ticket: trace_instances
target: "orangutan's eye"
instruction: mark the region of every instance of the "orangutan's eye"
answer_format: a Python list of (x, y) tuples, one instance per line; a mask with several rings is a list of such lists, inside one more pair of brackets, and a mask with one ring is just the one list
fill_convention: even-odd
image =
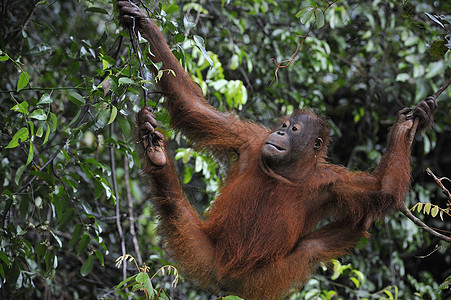
[(293, 132), (295, 132), (299, 131), (302, 127), (300, 124), (294, 124), (291, 128)]

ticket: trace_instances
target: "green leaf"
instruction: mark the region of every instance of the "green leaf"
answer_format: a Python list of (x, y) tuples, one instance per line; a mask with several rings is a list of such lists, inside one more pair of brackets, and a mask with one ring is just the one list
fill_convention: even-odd
[(399, 81), (404, 82), (410, 79), (411, 77), (412, 76), (406, 73), (399, 73), (396, 78), (396, 81)]
[(440, 291), (442, 291), (448, 289), (451, 285), (451, 274), (450, 277), (449, 275), (441, 285), (440, 283), (439, 290)]
[(27, 115), (29, 114), (28, 109), (29, 106), (28, 102), (24, 101), (20, 103), (15, 105), (11, 108), (11, 110), (16, 111), (25, 115)]
[(181, 33), (179, 33), (175, 35), (175, 40), (177, 43), (181, 43), (184, 42), (185, 38), (185, 35)]
[(24, 171), (27, 166), (28, 165), (23, 165), (21, 166), (17, 169), (17, 170), (14, 180), (17, 185), (19, 185), (20, 181), (20, 179)]
[[(102, 58), (102, 70), (105, 70), (109, 68), (109, 64), (107, 60)], [(109, 88), (109, 83), (109, 81), (112, 79), (108, 77), (109, 78), (106, 78), (102, 83), (102, 87), (105, 83), (106, 84), (108, 85)], [(108, 87), (108, 91), (109, 89)], [(105, 93), (106, 95), (106, 92)]]
[(333, 280), (335, 280), (340, 277), (341, 271), (341, 265), (339, 261), (335, 260), (333, 260), (333, 274), (331, 278)]
[(19, 129), (13, 137), (9, 144), (8, 144), (6, 148), (14, 148), (18, 146), (19, 145), (19, 141), (22, 142), (27, 141), (29, 137), (29, 132), (28, 128), (24, 127), (20, 129)]
[(445, 29), (445, 27), (443, 23), (435, 16), (426, 12), (425, 14), (433, 21), (440, 26)]
[(444, 40), (434, 40), (431, 45), (429, 50), (431, 57), (432, 60), (438, 60), (443, 58), (446, 53), (449, 49), (446, 47), (445, 42)]
[(166, 14), (168, 14), (175, 13), (180, 11), (180, 7), (176, 4), (172, 4), (167, 6), (166, 7), (164, 10)]
[(435, 205), (434, 205), (431, 211), (431, 215), (432, 217), (436, 217), (439, 211), (439, 207)]
[(17, 92), (18, 92), (23, 89), (28, 85), (29, 81), (29, 74), (26, 72), (24, 71), (20, 73), (19, 78), (17, 85)]
[(87, 11), (91, 12), (104, 14), (108, 15), (108, 11), (105, 10), (105, 9), (98, 7), (88, 7), (90, 8), (86, 8), (85, 11)]
[(192, 168), (186, 167), (185, 166), (184, 172), (184, 176), (183, 183), (186, 184), (190, 182), (193, 176), (192, 172)]
[(417, 212), (421, 212), (423, 205), (423, 203), (417, 203)]
[(59, 248), (62, 248), (62, 243), (60, 239), (53, 231), (49, 230), (49, 231), (54, 238), (57, 242), (59, 246)]
[(230, 66), (231, 70), (236, 70), (239, 66), (239, 56), (236, 54), (234, 54), (230, 60), (231, 62), (230, 61)]
[(55, 184), (55, 180), (56, 178), (51, 175), (45, 172), (35, 171), (30, 171), (30, 175), (35, 175), (47, 182), (50, 186), (54, 185)]
[(15, 259), (12, 264), (12, 265), (8, 271), (8, 280), (9, 284), (12, 284), (12, 286), (21, 286), (21, 283), (23, 279), (21, 275), (22, 268), (21, 270), (22, 263), (21, 260), (17, 259)]
[(46, 132), (42, 145), (46, 144), (48, 141), (50, 133), (50, 126), (47, 122), (46, 125), (47, 127)]
[(139, 272), (136, 277), (136, 281), (140, 283), (144, 283), (149, 277), (147, 273), (143, 272)]
[(0, 258), (6, 265), (8, 268), (10, 265), (10, 261), (8, 257), (4, 252), (0, 251)]
[(103, 109), (97, 114), (95, 122), (91, 127), (89, 127), (90, 130), (95, 131), (105, 127), (106, 124), (108, 119), (109, 119), (108, 114), (109, 116), (109, 112), (107, 109)]
[(149, 295), (154, 295), (154, 289), (150, 279), (147, 273), (143, 272), (141, 272), (137, 275), (136, 280), (137, 282), (141, 283)]
[(204, 42), (203, 38), (197, 35), (193, 35), (193, 38), (196, 44), (196, 45), (202, 53), (205, 59), (209, 62), (211, 66), (214, 66), (214, 64), (211, 58), (208, 53), (205, 49), (204, 46)]
[(36, 133), (36, 136), (40, 138), (42, 137), (43, 133), (43, 128), (41, 127), (39, 127)]
[(66, 163), (69, 163), (70, 161), (70, 157), (66, 150), (62, 149), (62, 152), (64, 156)]
[[(135, 279), (137, 275), (138, 274), (135, 274), (131, 276), (120, 282), (115, 288), (117, 290), (119, 290), (122, 286), (131, 281)], [(130, 284), (129, 286), (130, 286), (134, 284)], [(124, 289), (126, 288), (125, 286)]]
[(90, 241), (90, 237), (89, 234), (85, 233), (84, 233), (78, 246), (77, 247), (77, 253), (79, 256), (81, 252), (85, 251)]
[(47, 246), (46, 248), (45, 242), (44, 240), (40, 242), (35, 248), (36, 253), (38, 260), (42, 258), (42, 257), (46, 252)]
[(106, 178), (101, 177), (98, 175), (96, 175), (97, 180), (98, 180), (103, 188), (103, 190), (106, 194), (106, 196), (109, 200), (112, 196), (114, 199), (115, 202), (115, 199), (113, 195), (113, 193), (111, 189), (108, 184), (108, 182), (104, 179)]
[(131, 79), (127, 77), (121, 77), (121, 79), (120, 77), (118, 81), (119, 85), (119, 86), (125, 84), (134, 84), (134, 81)]
[(131, 128), (130, 122), (125, 118), (123, 116), (119, 115), (118, 117), (117, 115), (117, 120), (121, 129), (125, 136), (126, 137), (130, 136)]
[(34, 143), (30, 142), (29, 149), (29, 151), (27, 159), (26, 165), (30, 164), (33, 159), (34, 155), (33, 156), (34, 150), (33, 144)]
[(72, 208), (69, 209), (65, 208), (66, 209), (61, 218), (59, 221), (58, 225), (58, 229), (60, 229), (65, 228), (68, 223), (73, 220), (74, 214), (74, 209)]
[(0, 277), (3, 279), (7, 278), (6, 277), (2, 264), (0, 264)]
[(185, 17), (184, 17), (183, 21), (185, 29), (186, 30), (188, 30), (195, 27), (196, 25), (195, 23), (190, 21)]
[(36, 109), (31, 113), (29, 117), (35, 119), (43, 121), (42, 120), (47, 120), (47, 115), (45, 111), (42, 109)]
[(95, 250), (95, 254), (98, 259), (100, 261), (102, 268), (104, 265), (104, 258), (102, 252), (98, 250)]
[(323, 27), (325, 25), (324, 14), (322, 10), (318, 8), (315, 10), (316, 16), (316, 24), (318, 29)]
[(197, 158), (196, 156), (195, 163), (195, 171), (196, 173), (201, 171), (202, 169), (202, 158), (203, 157), (199, 156)]
[(34, 134), (34, 123), (32, 121), (28, 121), (29, 129), (29, 135), (31, 138)]
[(113, 106), (112, 105), (110, 118), (107, 124), (108, 125), (112, 123), (115, 119), (117, 115), (117, 111), (118, 111), (116, 106)]
[(93, 256), (91, 255), (89, 255), (88, 259), (84, 262), (81, 268), (80, 273), (83, 277), (87, 276), (91, 271), (93, 266)]
[(0, 62), (8, 60), (9, 58), (8, 54), (0, 50)]
[(73, 192), (75, 193), (77, 191), (78, 187), (78, 183), (75, 181), (69, 178), (65, 177), (64, 176), (61, 180), (68, 185), (67, 186), (67, 187), (71, 187)]
[(315, 11), (314, 7), (308, 7), (305, 12), (300, 19), (300, 20), (302, 24), (306, 24), (312, 17), (314, 15), (314, 11)]
[(360, 283), (358, 279), (354, 277), (351, 277), (350, 279), (354, 284), (356, 287), (357, 288), (359, 288), (360, 284)]
[(69, 91), (68, 94), (69, 100), (73, 103), (79, 106), (83, 105), (87, 102), (86, 101), (79, 93), (73, 91)]
[(42, 95), (38, 103), (37, 102), (38, 106), (40, 104), (49, 104), (53, 102), (53, 99), (51, 99), (50, 95), (46, 93)]
[(21, 247), (24, 251), (30, 258), (34, 253), (34, 249), (30, 242), (26, 239), (22, 239), (22, 245)]
[(77, 224), (72, 234), (72, 237), (69, 243), (69, 249), (72, 249), (75, 244), (79, 242), (82, 232), (83, 227), (81, 223)]
[(14, 197), (14, 196), (10, 190), (6, 189), (4, 189), (2, 193), (2, 195), (3, 195), (9, 198), (13, 199)]
[(57, 128), (57, 120), (58, 122), (57, 116), (53, 113), (51, 113), (52, 121), (52, 132), (56, 132), (55, 131)]
[(311, 9), (313, 7), (309, 6), (307, 7), (305, 7), (298, 11), (295, 16), (297, 18), (301, 18), (307, 11), (307, 9)]
[(388, 299), (395, 299), (395, 298), (391, 292), (389, 290), (386, 289), (382, 291), (388, 296)]

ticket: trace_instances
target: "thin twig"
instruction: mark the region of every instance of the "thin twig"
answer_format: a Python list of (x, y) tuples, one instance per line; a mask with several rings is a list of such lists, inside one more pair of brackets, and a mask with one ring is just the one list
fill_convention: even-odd
[[(146, 80), (148, 79), (146, 75), (143, 70), (144, 65), (141, 58), (142, 58), (142, 54), (141, 49), (139, 46), (138, 38), (135, 32), (135, 19), (133, 19), (133, 25), (128, 28), (130, 38), (131, 46), (131, 52), (135, 54), (139, 63), (139, 68), (138, 72), (142, 79)], [(143, 92), (144, 104), (147, 108), (148, 104), (148, 98), (146, 85), (144, 82), (143, 87)]]
[(442, 191), (451, 201), (451, 194), (449, 190), (443, 185), (442, 180), (446, 180), (450, 181), (450, 179), (446, 177), (439, 178), (434, 174), (430, 168), (427, 168), (426, 170), (427, 174), (434, 178), (434, 179), (439, 186), (442, 190)]
[[(431, 96), (427, 98), (431, 98), (435, 100), (447, 89), (450, 84), (451, 86), (451, 78), (443, 84), (432, 96)], [(415, 137), (416, 131), (418, 126), (419, 120), (418, 118), (415, 118), (414, 121), (412, 128), (411, 128), (409, 140), (411, 145)]]
[[(128, 207), (128, 214), (130, 225), (130, 231), (137, 261), (139, 265), (143, 265), (142, 255), (141, 257), (140, 249), (136, 233), (135, 226), (133, 207), (133, 199), (131, 193), (130, 187), (129, 170), (129, 160), (127, 154), (124, 157), (124, 179), (125, 189)], [(127, 140), (123, 134), (123, 141)]]
[[(120, 213), (121, 215), (120, 208), (120, 199), (119, 195), (118, 190), (115, 167), (114, 148), (111, 144), (109, 148), (110, 160), (112, 182), (114, 194), (116, 201), (116, 221), (117, 229), (119, 234), (121, 245), (121, 252), (123, 256), (126, 255), (126, 249), (124, 236), (122, 227)], [(123, 263), (123, 269), (122, 267), (123, 275), (123, 280), (127, 279), (127, 265)], [(113, 136), (114, 128), (114, 122), (109, 125), (110, 134), (110, 138), (114, 137)]]

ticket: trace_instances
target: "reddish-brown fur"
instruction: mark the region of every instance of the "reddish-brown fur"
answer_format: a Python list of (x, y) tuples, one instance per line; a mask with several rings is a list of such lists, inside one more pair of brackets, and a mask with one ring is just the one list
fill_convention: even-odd
[[(162, 70), (171, 69), (176, 74), (165, 72), (158, 84), (165, 95), (165, 105), (171, 117), (172, 126), (191, 140), (198, 149), (210, 152), (221, 160), (231, 162), (230, 170), (217, 198), (205, 221), (201, 220), (184, 195), (171, 161), (162, 166), (154, 166), (145, 155), (143, 170), (149, 175), (151, 186), (151, 200), (161, 218), (160, 231), (164, 237), (168, 252), (189, 277), (206, 286), (236, 294), (247, 299), (275, 299), (287, 294), (292, 287), (301, 286), (306, 280), (316, 264), (341, 255), (354, 246), (361, 238), (369, 236), (367, 229), (373, 220), (397, 208), (402, 202), (410, 182), (410, 148), (408, 137), (411, 124), (402, 113), (389, 135), (386, 152), (377, 168), (372, 173), (352, 172), (341, 166), (329, 164), (324, 160), (326, 148), (316, 154), (307, 150), (287, 174), (278, 174), (262, 164), (261, 149), (270, 131), (264, 127), (216, 110), (206, 102), (199, 87), (192, 81), (171, 52), (157, 26), (136, 8), (127, 2), (119, 1), (119, 5), (122, 23), (129, 23), (131, 15), (137, 20), (137, 27), (150, 44), (154, 63), (163, 62)], [(332, 219), (331, 223), (315, 230), (318, 223), (326, 218)], [(315, 122), (324, 123), (310, 111), (306, 111)], [(138, 118), (140, 121), (148, 111), (142, 110)], [(320, 135), (326, 140), (328, 133)]]

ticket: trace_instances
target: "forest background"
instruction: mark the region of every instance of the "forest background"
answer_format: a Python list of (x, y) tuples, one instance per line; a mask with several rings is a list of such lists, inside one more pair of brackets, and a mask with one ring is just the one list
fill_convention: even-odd
[[(146, 197), (146, 183), (140, 171), (140, 161), (136, 152), (135, 115), (146, 99), (154, 106), (162, 129), (170, 141), (169, 150), (176, 159), (181, 179), (192, 204), (202, 212), (214, 198), (222, 172), (221, 166), (204, 155), (193, 151), (183, 137), (168, 128), (169, 121), (160, 104), (160, 94), (154, 91), (154, 80), (145, 68), (147, 47), (143, 43), (140, 50), (130, 41), (129, 32), (119, 26), (113, 1), (35, 1), (1, 0), (0, 5), (0, 106), (2, 114), (0, 128), (0, 299), (110, 299), (154, 297), (180, 299), (211, 299), (219, 296), (201, 290), (170, 268), (159, 269), (169, 264), (161, 249), (161, 241), (155, 232), (157, 219)], [(434, 92), (451, 77), (451, 3), (447, 1), (275, 1), (269, 0), (169, 1), (142, 1), (165, 31), (169, 44), (215, 107), (270, 126), (281, 116), (301, 107), (311, 107), (328, 119), (333, 140), (329, 152), (329, 161), (357, 170), (370, 170), (376, 166), (384, 150), (387, 132), (400, 108), (411, 107)], [(350, 254), (331, 263), (332, 268), (320, 267), (302, 291), (294, 291), (289, 299), (450, 299), (451, 245), (428, 233), (399, 212), (377, 222), (371, 229), (372, 236)], [(425, 172), (428, 167), (439, 177), (451, 177), (451, 88), (439, 96), (434, 125), (415, 139), (412, 154), (412, 188), (405, 200), (408, 207), (416, 206), (414, 214), (437, 231), (448, 236), (451, 230), (450, 201), (434, 178)], [(128, 259), (118, 268), (115, 260), (120, 257)], [(126, 254), (130, 254), (142, 269), (138, 269)], [(444, 178), (444, 187), (450, 188), (451, 184)], [(304, 39), (300, 52), (295, 51)]]

